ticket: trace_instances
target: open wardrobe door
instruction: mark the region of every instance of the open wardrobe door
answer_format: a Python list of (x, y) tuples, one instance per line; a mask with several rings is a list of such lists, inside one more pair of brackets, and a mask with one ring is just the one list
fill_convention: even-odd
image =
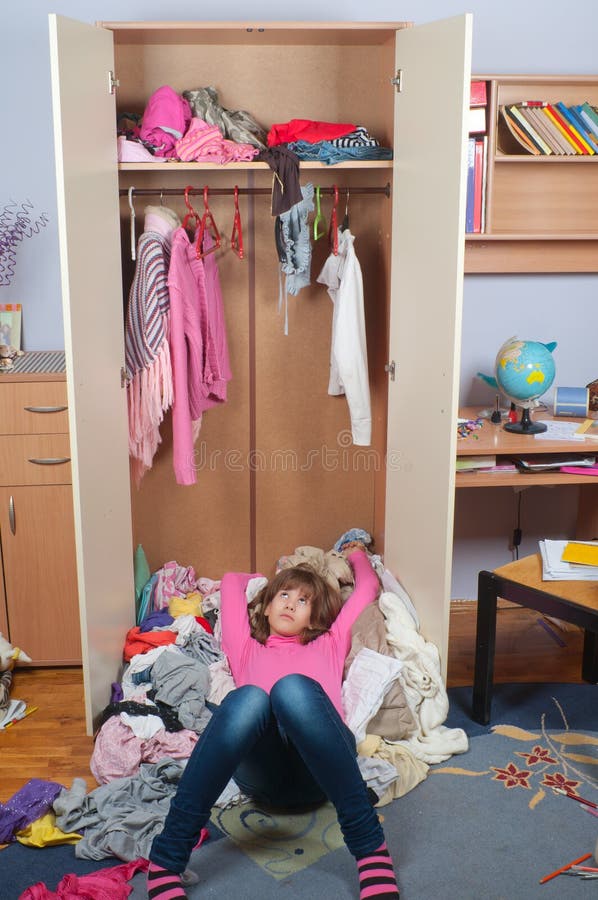
[(438, 646), (445, 677), (450, 597), (460, 339), (464, 256), (467, 112), (469, 105), (472, 18), (469, 14), (396, 32), (396, 66), (402, 77), (395, 99), (394, 184), (391, 304), (389, 362), (395, 362), (394, 378), (389, 378), (385, 539), (385, 565), (397, 575), (416, 606), (424, 637)]
[(121, 368), (125, 366), (123, 329), (113, 327), (123, 318), (116, 153), (115, 102), (109, 75), (114, 71), (112, 33), (55, 15), (49, 16), (61, 267), (78, 579), (87, 724), (89, 734), (93, 721), (109, 701), (105, 688), (119, 676), (124, 633), (134, 624), (134, 599), (127, 426), (126, 391), (121, 382)]

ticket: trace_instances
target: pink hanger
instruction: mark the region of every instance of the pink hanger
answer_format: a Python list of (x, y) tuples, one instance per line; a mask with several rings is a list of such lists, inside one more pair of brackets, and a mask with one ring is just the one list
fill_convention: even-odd
[(244, 255), (243, 236), (241, 219), (238, 202), (238, 186), (235, 185), (234, 190), (234, 212), (233, 225), (230, 242), (231, 244), (231, 248), (238, 256), (240, 260), (244, 259)]
[[(209, 189), (207, 185), (203, 189), (204, 213), (200, 221), (196, 246), (196, 255), (197, 259), (202, 259), (209, 254), (215, 252), (221, 245), (221, 237), (210, 209), (208, 199)], [(206, 226), (214, 241), (213, 245), (206, 251), (203, 250), (203, 242)]]

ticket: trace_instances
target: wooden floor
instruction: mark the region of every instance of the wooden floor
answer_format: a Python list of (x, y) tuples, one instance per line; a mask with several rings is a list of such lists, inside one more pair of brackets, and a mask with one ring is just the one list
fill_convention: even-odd
[[(4, 802), (31, 778), (54, 780), (70, 788), (74, 776), (84, 778), (90, 791), (98, 785), (88, 769), (94, 741), (85, 734), (81, 670), (77, 669), (41, 669), (16, 669), (11, 696), (38, 707), (37, 711), (0, 734), (0, 800)], [(531, 611), (501, 602), (498, 617), (495, 681), (580, 682), (582, 634), (578, 629), (565, 631)], [(474, 655), (475, 603), (452, 603), (451, 614), (447, 685), (452, 686), (472, 684)]]

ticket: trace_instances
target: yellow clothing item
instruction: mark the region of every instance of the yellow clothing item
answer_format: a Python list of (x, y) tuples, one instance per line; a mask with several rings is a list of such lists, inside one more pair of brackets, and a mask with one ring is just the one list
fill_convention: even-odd
[(203, 596), (198, 592), (193, 592), (183, 597), (172, 597), (169, 602), (168, 609), (169, 614), (174, 618), (184, 615), (202, 616), (202, 604)]
[(40, 848), (47, 846), (52, 846), (62, 844), (75, 844), (82, 838), (82, 834), (74, 833), (66, 833), (57, 828), (55, 824), (56, 817), (54, 813), (48, 813), (28, 825), (27, 827), (15, 833), (16, 840), (25, 845)]
[(399, 777), (391, 785), (375, 805), (379, 807), (385, 805), (393, 800), (406, 794), (426, 778), (429, 769), (428, 765), (414, 756), (407, 748), (395, 743), (387, 742), (377, 735), (366, 735), (365, 739), (358, 746), (358, 752), (361, 756), (368, 757), (376, 756), (392, 764), (396, 769)]

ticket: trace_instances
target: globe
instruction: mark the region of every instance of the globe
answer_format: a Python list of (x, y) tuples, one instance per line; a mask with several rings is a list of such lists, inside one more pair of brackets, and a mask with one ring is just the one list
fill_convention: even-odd
[(509, 399), (523, 409), (522, 420), (518, 422), (504, 424), (506, 430), (518, 433), (539, 433), (546, 430), (546, 425), (531, 422), (529, 410), (537, 399), (543, 395), (552, 385), (555, 375), (555, 366), (552, 352), (556, 346), (555, 342), (548, 344), (534, 341), (511, 338), (502, 345), (497, 354), (495, 365), (495, 375), (498, 386)]

